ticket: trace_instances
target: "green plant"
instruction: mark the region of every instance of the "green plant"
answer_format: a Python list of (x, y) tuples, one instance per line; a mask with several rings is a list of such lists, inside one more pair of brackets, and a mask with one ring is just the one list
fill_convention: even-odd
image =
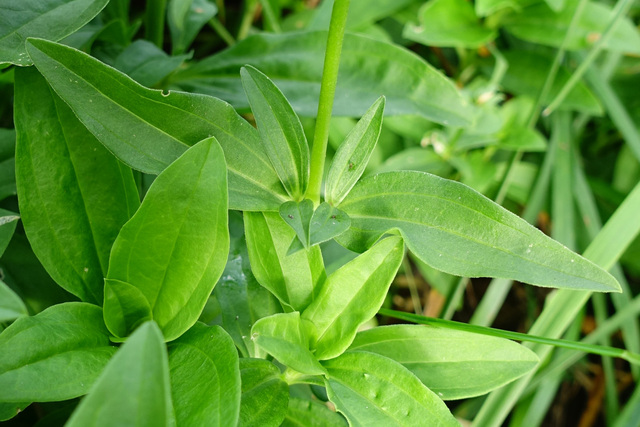
[[(0, 24), (0, 61), (5, 63), (2, 81), (13, 89), (13, 129), (1, 134), (2, 148), (15, 146), (15, 189), (19, 214), (0, 210), (0, 253), (8, 285), (0, 281), (0, 319), (6, 327), (0, 337), (0, 419), (8, 420), (33, 402), (62, 402), (40, 422), (61, 420), (69, 425), (459, 425), (444, 401), (467, 399), (493, 392), (476, 418), (477, 425), (499, 425), (553, 346), (623, 358), (637, 366), (640, 361), (632, 336), (627, 349), (558, 340), (592, 292), (626, 292), (615, 301), (632, 308), (608, 326), (614, 329), (638, 314), (621, 273), (607, 273), (639, 232), (637, 185), (600, 234), (596, 220), (584, 257), (577, 254), (570, 181), (581, 184), (582, 210), (598, 215), (583, 173), (576, 165), (568, 109), (598, 115), (603, 107), (590, 91), (559, 65), (565, 50), (582, 48), (583, 39), (573, 34), (582, 11), (553, 3), (567, 29), (558, 36), (528, 28), (520, 13), (508, 13), (495, 2), (478, 1), (475, 12), (467, 2), (431, 0), (417, 12), (418, 23), (404, 26), (404, 38), (431, 46), (454, 46), (469, 74), (488, 64), (465, 56), (496, 38), (498, 26), (525, 40), (559, 47), (554, 61), (545, 53), (491, 50), (498, 62), (488, 82), (480, 77), (463, 92), (425, 61), (394, 44), (347, 32), (407, 7), (413, 2), (380, 2), (380, 9), (349, 13), (349, 0), (322, 3), (307, 26), (329, 30), (248, 35), (255, 12), (262, 9), (266, 27), (282, 32), (278, 1), (246, 1), (236, 41), (222, 21), (224, 2), (181, 0), (149, 2), (144, 12), (146, 40), (133, 41), (141, 22), (129, 22), (129, 1), (74, 0), (59, 2), (0, 0), (0, 9), (9, 18)], [(411, 261), (420, 266), (451, 293), (445, 314), (455, 309), (463, 282), (451, 277), (495, 277), (490, 293), (512, 281), (559, 289), (527, 336), (397, 313), (384, 304), (400, 268), (411, 271)], [(553, 175), (554, 240), (529, 224), (540, 210), (542, 183), (530, 194), (524, 219), (480, 193), (504, 200), (525, 151), (547, 153), (538, 183)], [(460, 171), (461, 183), (405, 164), (419, 151), (397, 150), (396, 169), (390, 159), (372, 174), (379, 142), (384, 138), (383, 114), (400, 133), (416, 130), (436, 148), (428, 158)], [(191, 65), (187, 51), (207, 23), (232, 47)], [(608, 25), (593, 50), (615, 45), (626, 51), (639, 49), (625, 37), (640, 38), (624, 20), (622, 26)], [(25, 287), (20, 261), (32, 257), (30, 249), (46, 271), (32, 270), (38, 288)], [(397, 325), (363, 328), (379, 313), (429, 325)], [(551, 145), (535, 127), (544, 104), (550, 117)], [(537, 94), (535, 101), (522, 95), (500, 105), (497, 84), (517, 94)], [(483, 164), (492, 156), (502, 157), (503, 179), (493, 186), (497, 170)], [(550, 20), (547, 5), (528, 6), (531, 19)], [(166, 16), (171, 38), (171, 57), (162, 51)], [(602, 12), (599, 4), (580, 2), (588, 17)], [(548, 74), (534, 74), (528, 61), (547, 63)], [(611, 22), (619, 23), (626, 4), (622, 1)], [(532, 350), (505, 338), (536, 342)], [(637, 143), (635, 127), (619, 125)], [(521, 71), (507, 74), (500, 60)], [(340, 122), (332, 114), (360, 118)], [(21, 218), (26, 240), (15, 227)], [(595, 53), (582, 62), (587, 70)], [(365, 1), (350, 5), (366, 9)]]

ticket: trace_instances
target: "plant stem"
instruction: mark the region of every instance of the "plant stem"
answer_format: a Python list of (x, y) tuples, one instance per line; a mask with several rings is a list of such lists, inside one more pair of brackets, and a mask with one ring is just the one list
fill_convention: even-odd
[(166, 5), (166, 0), (147, 0), (145, 27), (145, 38), (161, 49), (163, 48), (163, 42)]
[(264, 15), (266, 24), (265, 27), (269, 27), (269, 29), (275, 33), (281, 33), (281, 29), (276, 15), (269, 0), (259, 0), (262, 5), (263, 15)]
[(228, 46), (233, 46), (236, 42), (232, 35), (229, 32), (216, 17), (209, 20), (209, 25), (220, 37)]
[(333, 7), (327, 42), (319, 100), (318, 111), (311, 156), (310, 178), (306, 196), (318, 205), (320, 200), (329, 130), (334, 98), (337, 82), (340, 59), (349, 6), (349, 0), (336, 0)]
[(239, 41), (242, 40), (248, 36), (249, 32), (259, 5), (258, 0), (245, 0), (245, 9), (240, 26), (236, 39)]

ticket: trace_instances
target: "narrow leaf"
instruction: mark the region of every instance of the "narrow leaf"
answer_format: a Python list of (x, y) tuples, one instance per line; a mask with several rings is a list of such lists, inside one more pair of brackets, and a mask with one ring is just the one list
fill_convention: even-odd
[(0, 208), (0, 258), (4, 252), (9, 244), (10, 241), (13, 236), (17, 223), (20, 218), (17, 214)]
[(352, 228), (337, 239), (351, 250), (363, 251), (387, 231), (396, 229), (400, 231), (412, 253), (422, 261), (434, 268), (455, 275), (470, 277), (496, 277), (512, 279), (540, 286), (575, 289), (587, 289), (608, 292), (621, 290), (618, 283), (611, 275), (590, 261), (569, 250), (523, 220), (465, 185), (425, 173), (405, 171), (385, 173), (366, 178), (358, 184), (340, 206), (351, 218)]
[(404, 257), (404, 245), (402, 239), (397, 237), (389, 237), (381, 241), (364, 253), (337, 270), (326, 280), (318, 296), (302, 314), (302, 318), (309, 321), (315, 326), (317, 333), (317, 340), (315, 344), (315, 356), (321, 360), (339, 356), (352, 342), (359, 326), (372, 318), (383, 303), (390, 285)]
[(242, 210), (275, 210), (288, 198), (260, 144), (258, 133), (226, 103), (212, 97), (174, 92), (164, 94), (160, 91), (144, 88), (122, 73), (77, 50), (43, 40), (31, 39), (28, 45), (29, 53), (35, 64), (61, 98), (67, 103), (89, 131), (117, 157), (133, 168), (157, 175), (176, 159), (191, 145), (213, 135), (223, 148), (229, 172), (230, 209)]
[(18, 295), (1, 280), (0, 281), (0, 323), (9, 322), (23, 316), (29, 315), (27, 309), (23, 302)]
[[(158, 176), (150, 188), (140, 208), (132, 218), (121, 230), (113, 246), (107, 276), (107, 287), (112, 279), (127, 283), (139, 289), (151, 308), (153, 320), (157, 322), (167, 341), (177, 338), (196, 322), (217, 280), (223, 271), (229, 247), (226, 170), (223, 153), (215, 138), (208, 138), (194, 146)], [(118, 309), (113, 309), (112, 304), (117, 304), (116, 299), (105, 299), (105, 322), (113, 334), (120, 338), (124, 337), (120, 328), (122, 318), (116, 315)], [(140, 304), (135, 306), (119, 305), (122, 310), (129, 308), (139, 312)], [(117, 297), (121, 301), (125, 301), (128, 294)], [(111, 286), (111, 291), (117, 292), (119, 288)]]
[(326, 372), (311, 352), (309, 348), (313, 338), (308, 332), (313, 332), (313, 325), (305, 324), (306, 322), (300, 318), (300, 312), (292, 312), (272, 315), (258, 320), (252, 328), (252, 339), (266, 351), (283, 364), (299, 372), (312, 375), (326, 374)]
[(369, 109), (349, 133), (337, 151), (332, 161), (325, 183), (325, 198), (330, 205), (338, 205), (350, 191), (364, 172), (379, 137), (382, 126), (382, 120), (385, 104), (385, 97), (380, 97)]
[[(67, 400), (85, 394), (116, 350), (110, 345), (108, 332), (102, 320), (102, 310), (97, 306), (85, 303), (65, 303), (56, 305), (32, 317), (21, 317), (0, 334), (0, 402), (15, 402), (36, 401), (41, 402)], [(73, 366), (73, 375), (60, 375), (71, 366)]]
[(108, 266), (109, 253), (120, 228), (133, 215), (139, 204), (139, 197), (131, 170), (119, 162), (90, 134), (64, 102), (58, 98), (35, 68), (16, 69), (15, 98), (15, 120), (17, 135), (16, 158), (16, 179), (19, 192), (20, 211), (27, 236), (35, 253), (54, 280), (62, 287), (87, 302), (103, 304), (103, 282)]
[(298, 203), (293, 201), (286, 202), (280, 206), (279, 211), (281, 217), (295, 232), (298, 238), (305, 248), (310, 247), (310, 224), (314, 211), (313, 203), (310, 199), (306, 199)]
[(217, 326), (210, 327), (197, 322), (193, 327), (177, 340), (169, 344), (169, 361), (172, 395), (177, 425), (210, 426), (236, 426), (239, 418), (241, 391), (240, 371), (238, 364), (238, 354), (232, 340), (224, 330)]
[(289, 195), (296, 200), (300, 200), (306, 192), (309, 178), (309, 149), (303, 129), (298, 117), (285, 97), (275, 84), (265, 75), (251, 66), (244, 66), (240, 71), (243, 86), (256, 121), (261, 138), (263, 146), (275, 170)]
[(0, 5), (0, 64), (11, 63), (20, 66), (27, 66), (32, 64), (25, 50), (25, 40), (29, 37), (40, 37), (50, 40), (58, 41), (79, 29), (97, 15), (107, 4), (109, 0), (51, 0), (47, 1), (37, 0), (5, 0)]
[(167, 13), (169, 27), (171, 34), (173, 55), (180, 54), (187, 50), (203, 26), (212, 18), (217, 14), (217, 6), (213, 3), (207, 0), (170, 0)]
[(388, 358), (372, 353), (356, 351), (349, 351), (341, 356), (323, 363), (329, 373), (328, 377), (325, 381), (329, 397), (339, 411), (344, 414), (352, 426), (387, 425), (412, 427), (421, 425), (438, 426), (459, 426), (459, 424), (442, 401), (403, 366)]
[(272, 363), (263, 359), (241, 358), (239, 362), (242, 386), (242, 394), (239, 427), (279, 427), (287, 412), (289, 396), (289, 388), (286, 382), (282, 380), (280, 370)]
[(162, 50), (155, 45), (145, 40), (140, 39), (132, 43), (119, 54), (115, 60), (114, 67), (123, 72), (142, 85), (148, 87), (152, 87), (159, 83), (172, 72), (182, 65), (185, 60), (190, 58), (190, 55), (169, 56)]
[(161, 332), (153, 322), (147, 322), (138, 329), (116, 353), (86, 396), (74, 412), (66, 425), (69, 427), (116, 426), (158, 427), (175, 425), (170, 391), (169, 370), (166, 351)]
[(409, 325), (395, 325), (375, 328), (359, 332), (349, 349), (374, 353), (390, 358), (406, 367), (443, 400), (454, 400), (482, 395), (522, 376), (537, 366), (538, 357), (526, 347), (509, 340), (433, 326)]

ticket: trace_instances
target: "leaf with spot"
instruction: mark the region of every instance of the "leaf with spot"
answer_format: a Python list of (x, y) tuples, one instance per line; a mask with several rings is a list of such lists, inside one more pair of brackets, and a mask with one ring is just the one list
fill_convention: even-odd
[(279, 211), (281, 217), (295, 232), (299, 241), (301, 242), (304, 248), (308, 248), (310, 245), (310, 224), (314, 211), (313, 202), (309, 199), (305, 199), (300, 202), (290, 201), (285, 203), (280, 206)]

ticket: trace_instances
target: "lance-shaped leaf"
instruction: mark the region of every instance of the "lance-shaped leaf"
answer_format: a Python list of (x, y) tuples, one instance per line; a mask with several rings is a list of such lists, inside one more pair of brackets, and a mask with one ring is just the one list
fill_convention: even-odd
[(309, 199), (305, 199), (300, 202), (290, 201), (285, 203), (280, 206), (279, 211), (281, 217), (295, 232), (299, 240), (306, 249), (310, 246), (310, 224), (314, 211), (314, 207), (313, 202)]
[(279, 427), (287, 412), (289, 396), (289, 388), (287, 383), (282, 379), (282, 375), (277, 367), (272, 363), (263, 359), (241, 358), (239, 362), (241, 376), (242, 392), (239, 427)]
[(183, 53), (190, 45), (204, 25), (217, 14), (217, 6), (213, 3), (207, 0), (170, 0), (168, 7), (168, 23), (171, 34), (173, 55)]
[(256, 121), (264, 148), (275, 170), (289, 195), (296, 200), (301, 200), (307, 188), (309, 177), (309, 149), (303, 129), (298, 117), (285, 97), (275, 84), (265, 75), (258, 70), (250, 66), (245, 66), (240, 71), (243, 86)]
[[(386, 112), (391, 115), (416, 114), (440, 123), (461, 126), (469, 124), (470, 107), (463, 99), (453, 83), (422, 59), (405, 49), (393, 44), (375, 40), (365, 36), (347, 33), (344, 38), (333, 112), (334, 116), (361, 117), (382, 93), (387, 97)], [(240, 109), (248, 109), (248, 103), (242, 92), (240, 79), (229, 76), (237, 76), (241, 67), (249, 63), (269, 76), (280, 88), (296, 112), (302, 116), (316, 117), (328, 32), (314, 31), (253, 35), (222, 52), (206, 59), (194, 66), (172, 77), (172, 81), (187, 90), (220, 97)]]
[(350, 227), (350, 220), (347, 214), (325, 202), (321, 203), (315, 211), (313, 211), (313, 203), (308, 198), (299, 203), (293, 201), (284, 203), (280, 208), (280, 215), (296, 232), (296, 237), (291, 243), (287, 251), (287, 255), (293, 254), (298, 251), (327, 241), (345, 232)]
[[(66, 303), (53, 306), (33, 317), (21, 317), (0, 334), (0, 402), (57, 401), (69, 399), (86, 394), (89, 389), (116, 350), (110, 346), (109, 334), (102, 320), (102, 310), (97, 306), (86, 303)], [(73, 366), (73, 375), (64, 375), (60, 374)]]
[(240, 371), (238, 364), (238, 353), (230, 336), (219, 326), (207, 326), (201, 323), (197, 323), (177, 340), (169, 344), (169, 361), (172, 395), (177, 425), (236, 426), (239, 418), (241, 391)]
[[(129, 222), (124, 225), (113, 246), (107, 277), (106, 286), (114, 279), (139, 289), (151, 308), (152, 318), (158, 323), (167, 341), (177, 338), (196, 322), (216, 282), (224, 269), (229, 246), (227, 199), (227, 178), (223, 152), (215, 138), (208, 138), (194, 146), (158, 176), (147, 193), (139, 209)], [(116, 310), (111, 306), (125, 300), (128, 294), (120, 298), (105, 299), (105, 322), (113, 334), (122, 339), (136, 323), (124, 325), (125, 321), (131, 319), (124, 310), (130, 309), (143, 314), (142, 307), (122, 304)], [(120, 287), (111, 287), (110, 292), (117, 293)]]
[(229, 188), (230, 208), (241, 210), (276, 210), (288, 197), (261, 146), (257, 131), (236, 113), (232, 107), (223, 101), (207, 96), (174, 92), (164, 94), (160, 91), (144, 88), (124, 74), (77, 50), (44, 40), (31, 39), (28, 44), (29, 53), (35, 64), (56, 92), (71, 108), (81, 121), (114, 155), (133, 168), (157, 175), (184, 152), (188, 147), (210, 136), (215, 136), (224, 150), (229, 174)]
[(325, 199), (332, 205), (338, 205), (350, 191), (364, 172), (380, 134), (385, 103), (385, 97), (380, 97), (368, 110), (349, 133), (337, 151), (332, 161), (325, 183)]
[(2, 209), (0, 209), (0, 258), (8, 246), (14, 233), (17, 223), (20, 218), (21, 217), (13, 212)]
[(80, 403), (66, 425), (70, 427), (115, 426), (158, 427), (175, 425), (170, 389), (169, 370), (166, 350), (161, 332), (153, 322), (147, 322), (140, 327), (115, 354), (87, 395)]
[(313, 326), (301, 319), (299, 312), (277, 314), (257, 320), (252, 329), (252, 339), (266, 351), (283, 364), (299, 372), (312, 375), (318, 375), (327, 373), (309, 349), (311, 343), (313, 339)]
[(39, 37), (55, 41), (60, 40), (76, 31), (97, 15), (107, 4), (108, 0), (6, 0), (0, 3), (0, 63), (10, 63), (20, 66), (27, 66), (32, 64), (25, 50), (25, 40), (29, 37)]
[(344, 417), (328, 408), (326, 404), (317, 401), (290, 397), (287, 414), (281, 426), (284, 427), (297, 427), (301, 426), (312, 427), (346, 427), (348, 424)]
[(106, 274), (111, 247), (122, 225), (129, 220), (139, 205), (139, 197), (131, 170), (116, 160), (86, 129), (69, 108), (51, 89), (43, 77), (33, 67), (16, 70), (15, 97), (15, 120), (17, 135), (16, 158), (16, 180), (19, 191), (20, 212), (27, 236), (36, 255), (53, 279), (62, 287), (87, 302), (103, 304), (103, 279)]
[(273, 293), (280, 301), (284, 305), (295, 311), (302, 311), (315, 299), (326, 276), (321, 252), (319, 246), (312, 247), (307, 251), (300, 251), (287, 256), (288, 247), (295, 236), (294, 230), (284, 222), (277, 212), (244, 212), (244, 218), (248, 252), (252, 271), (259, 283)]
[(352, 342), (360, 325), (371, 319), (382, 305), (390, 285), (402, 261), (404, 254), (404, 245), (401, 238), (393, 236), (382, 240), (367, 251), (339, 269), (327, 278), (318, 296), (302, 314), (302, 318), (311, 322), (316, 327), (317, 339), (315, 346), (315, 356), (321, 360), (339, 356)]
[(18, 295), (1, 280), (0, 281), (0, 323), (12, 321), (22, 316), (28, 315), (27, 309), (23, 302)]
[(387, 231), (396, 229), (400, 231), (412, 253), (422, 261), (434, 268), (455, 275), (470, 277), (496, 277), (512, 279), (540, 286), (598, 291), (620, 291), (619, 284), (609, 273), (550, 238), (520, 218), (463, 184), (420, 172), (403, 171), (384, 173), (366, 178), (357, 184), (340, 206), (351, 218), (352, 228), (338, 238), (342, 244), (354, 250), (363, 251)]
[(431, 390), (444, 400), (461, 399), (481, 395), (518, 378), (537, 366), (538, 358), (531, 350), (517, 343), (504, 339), (466, 332), (431, 326), (413, 325), (395, 325), (374, 328), (358, 333), (349, 350), (365, 351), (382, 355), (400, 363), (414, 374)]
[(372, 353), (356, 351), (349, 351), (341, 356), (323, 363), (329, 374), (325, 381), (329, 398), (336, 406), (337, 410), (344, 414), (352, 426), (387, 425), (412, 427), (421, 425), (436, 426), (459, 426), (459, 424), (442, 401), (407, 369), (398, 363), (388, 358)]

